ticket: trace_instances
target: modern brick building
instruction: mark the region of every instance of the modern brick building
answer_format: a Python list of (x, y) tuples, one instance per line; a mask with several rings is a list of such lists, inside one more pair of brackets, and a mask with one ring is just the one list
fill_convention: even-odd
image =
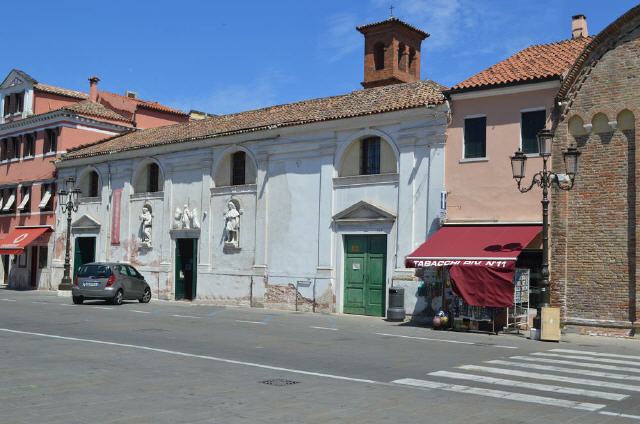
[[(186, 114), (157, 103), (138, 99), (130, 92), (124, 96), (97, 90), (98, 78), (90, 78), (89, 94), (41, 83), (22, 71), (13, 69), (0, 85), (0, 256), (0, 283), (8, 284), (10, 288), (48, 288), (57, 286), (57, 282), (50, 280), (52, 249), (49, 234), (56, 222), (55, 215), (56, 173), (53, 162), (69, 149), (111, 136), (144, 128), (149, 128), (190, 120)], [(96, 174), (82, 190), (89, 203), (96, 194), (96, 187), (100, 182)]]
[(551, 267), (552, 301), (562, 307), (562, 318), (567, 325), (576, 326), (584, 331), (613, 332), (632, 334), (637, 326), (638, 179), (637, 127), (640, 111), (640, 6), (636, 6), (612, 23), (589, 43), (568, 72), (556, 99), (559, 106), (555, 124), (556, 145), (553, 157), (555, 170), (563, 171), (561, 150), (572, 144), (577, 145), (581, 152), (579, 173), (572, 192), (557, 191), (552, 193)]

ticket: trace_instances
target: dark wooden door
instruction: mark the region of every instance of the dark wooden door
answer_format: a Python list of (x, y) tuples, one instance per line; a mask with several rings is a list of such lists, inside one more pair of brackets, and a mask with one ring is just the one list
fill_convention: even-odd
[(386, 235), (350, 235), (345, 237), (345, 284), (344, 295), (345, 300), (343, 309), (345, 313), (375, 316), (384, 316), (386, 269)]
[(183, 299), (193, 300), (196, 296), (197, 274), (197, 239), (176, 239), (175, 279), (176, 283), (175, 288), (175, 296), (176, 300)]
[(31, 249), (31, 257), (30, 276), (29, 274), (31, 288), (36, 288), (37, 286), (38, 261), (39, 246), (31, 246), (30, 251)]
[(96, 237), (79, 237), (75, 239), (75, 243), (73, 255), (74, 255), (73, 270), (73, 274), (74, 280), (80, 266), (85, 265), (83, 264), (94, 262), (95, 260), (95, 253)]

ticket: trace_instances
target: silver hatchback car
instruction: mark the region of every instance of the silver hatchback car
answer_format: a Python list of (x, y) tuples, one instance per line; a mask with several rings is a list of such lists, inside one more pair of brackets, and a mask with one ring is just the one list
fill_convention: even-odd
[(148, 303), (151, 298), (151, 291), (150, 287), (141, 274), (131, 265), (119, 263), (95, 262), (82, 265), (78, 270), (72, 288), (72, 298), (74, 304), (82, 304), (84, 300), (95, 299), (104, 299), (115, 305), (121, 305), (124, 300), (137, 300), (142, 303)]

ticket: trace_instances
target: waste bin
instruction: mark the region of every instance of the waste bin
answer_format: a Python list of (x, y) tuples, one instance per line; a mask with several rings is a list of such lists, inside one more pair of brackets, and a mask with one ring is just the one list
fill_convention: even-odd
[(391, 287), (389, 290), (389, 306), (387, 310), (387, 320), (392, 321), (402, 321), (406, 318), (406, 313), (404, 307), (404, 288)]

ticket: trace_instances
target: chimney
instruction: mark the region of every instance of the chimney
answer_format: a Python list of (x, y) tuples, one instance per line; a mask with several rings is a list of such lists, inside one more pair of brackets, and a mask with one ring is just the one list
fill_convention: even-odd
[(98, 100), (98, 90), (97, 85), (100, 80), (97, 76), (93, 76), (89, 78), (90, 87), (89, 92), (89, 97), (90, 101), (95, 102), (99, 101)]
[(576, 15), (572, 17), (572, 39), (583, 37), (588, 37), (588, 30), (586, 16), (581, 14), (580, 15)]

